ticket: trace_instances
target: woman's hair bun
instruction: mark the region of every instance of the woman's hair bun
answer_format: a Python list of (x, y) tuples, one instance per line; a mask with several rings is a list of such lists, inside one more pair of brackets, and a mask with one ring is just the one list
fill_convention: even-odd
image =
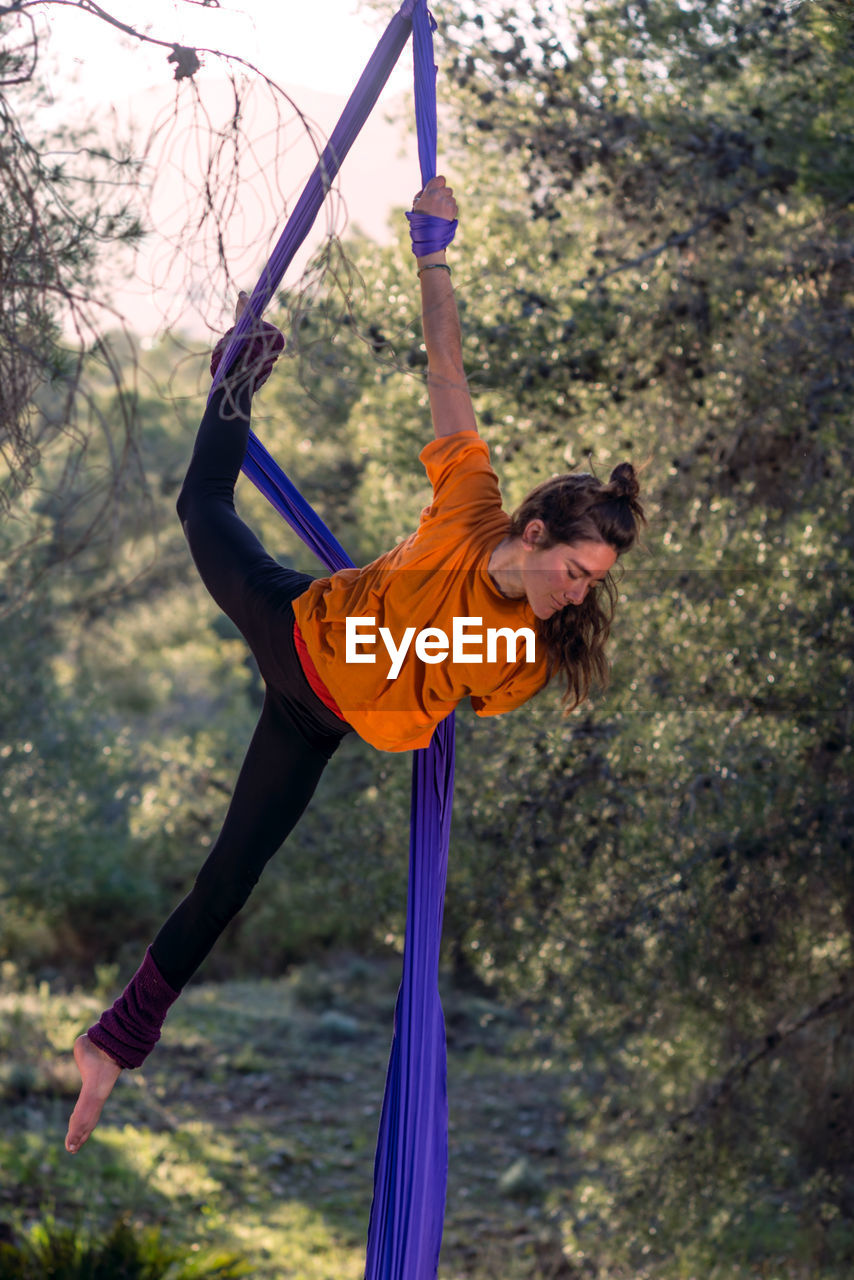
[(640, 489), (635, 470), (631, 463), (625, 462), (616, 466), (609, 477), (609, 485), (615, 496), (627, 499), (631, 501), (637, 499)]

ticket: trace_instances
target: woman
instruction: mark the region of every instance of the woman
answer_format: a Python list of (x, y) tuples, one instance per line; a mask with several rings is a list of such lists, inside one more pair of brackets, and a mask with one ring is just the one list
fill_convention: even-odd
[[(463, 368), (459, 320), (445, 250), (424, 247), (413, 229), (428, 363), (428, 388), (435, 438), (420, 454), (434, 490), (416, 533), (371, 565), (316, 581), (278, 565), (234, 512), (233, 492), (246, 447), (252, 391), (268, 376), (283, 339), (267, 325), (238, 370), (212, 398), (204, 415), (177, 509), (205, 586), (245, 635), (265, 682), (265, 702), (223, 826), (192, 890), (163, 926), (123, 995), (74, 1046), (83, 1086), (67, 1130), (66, 1147), (73, 1154), (87, 1141), (121, 1070), (139, 1066), (156, 1043), (168, 1009), (250, 893), (262, 871), (302, 815), (324, 767), (344, 736), (353, 731), (380, 749), (395, 751), (426, 746), (437, 723), (468, 695), (479, 715), (497, 714), (518, 706), (562, 672), (570, 706), (585, 698), (592, 680), (608, 673), (603, 651), (615, 597), (609, 570), (635, 541), (643, 518), (633, 468), (623, 463), (605, 485), (588, 475), (559, 475), (533, 490), (512, 519), (503, 512), (498, 485), (478, 430)], [(417, 196), (412, 212), (452, 222), (458, 213), (452, 190), (438, 176)], [(477, 650), (478, 623), (494, 638)]]

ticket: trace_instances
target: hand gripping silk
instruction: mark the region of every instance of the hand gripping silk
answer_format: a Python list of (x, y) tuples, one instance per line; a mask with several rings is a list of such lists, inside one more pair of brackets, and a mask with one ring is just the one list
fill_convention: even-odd
[[(410, 867), (405, 953), (375, 1161), (374, 1192), (367, 1243), (366, 1280), (435, 1280), (442, 1235), (447, 1179), (447, 1109), (445, 1028), (438, 992), (438, 973), (453, 788), (454, 740), (453, 716), (435, 731), (430, 748), (414, 753), (411, 814)], [(234, 365), (292, 259), (310, 229), (343, 160), (372, 109), (406, 41), (413, 30), (416, 117), (422, 185), (436, 174), (436, 79), (431, 32), (436, 28), (423, 0), (405, 0), (378, 43), (234, 331), (214, 379), (214, 389)], [(252, 433), (243, 470), (324, 564), (333, 571), (353, 564), (344, 550)], [(446, 237), (452, 225), (442, 219), (430, 219), (438, 225), (426, 232)]]

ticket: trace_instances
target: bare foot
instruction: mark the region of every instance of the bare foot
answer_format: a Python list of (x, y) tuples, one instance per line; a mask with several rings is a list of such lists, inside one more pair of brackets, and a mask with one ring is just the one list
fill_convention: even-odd
[(66, 1151), (75, 1154), (87, 1140), (96, 1126), (104, 1104), (109, 1096), (122, 1070), (112, 1058), (93, 1043), (85, 1034), (76, 1040), (73, 1050), (75, 1061), (82, 1077), (82, 1088), (76, 1105), (70, 1119), (65, 1143)]

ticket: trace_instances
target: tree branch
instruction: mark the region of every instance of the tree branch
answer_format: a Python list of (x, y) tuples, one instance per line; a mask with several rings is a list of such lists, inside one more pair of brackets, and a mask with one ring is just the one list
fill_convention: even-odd
[(607, 270), (588, 282), (588, 287), (595, 287), (614, 275), (639, 266), (643, 263), (664, 253), (669, 249), (687, 244), (702, 231), (746, 202), (759, 196), (767, 188), (755, 187), (743, 192), (736, 198), (724, 205), (716, 206), (708, 212), (708, 215), (699, 219), (691, 226), (680, 232), (672, 234), (664, 241), (631, 259), (626, 260)]
[(704, 1099), (696, 1106), (680, 1114), (670, 1124), (671, 1131), (676, 1132), (683, 1126), (690, 1124), (696, 1127), (743, 1083), (755, 1066), (778, 1051), (780, 1047), (808, 1025), (854, 1005), (854, 991), (840, 990), (822, 1001), (793, 1022), (785, 1026), (778, 1026), (766, 1035), (762, 1044), (730, 1067)]

